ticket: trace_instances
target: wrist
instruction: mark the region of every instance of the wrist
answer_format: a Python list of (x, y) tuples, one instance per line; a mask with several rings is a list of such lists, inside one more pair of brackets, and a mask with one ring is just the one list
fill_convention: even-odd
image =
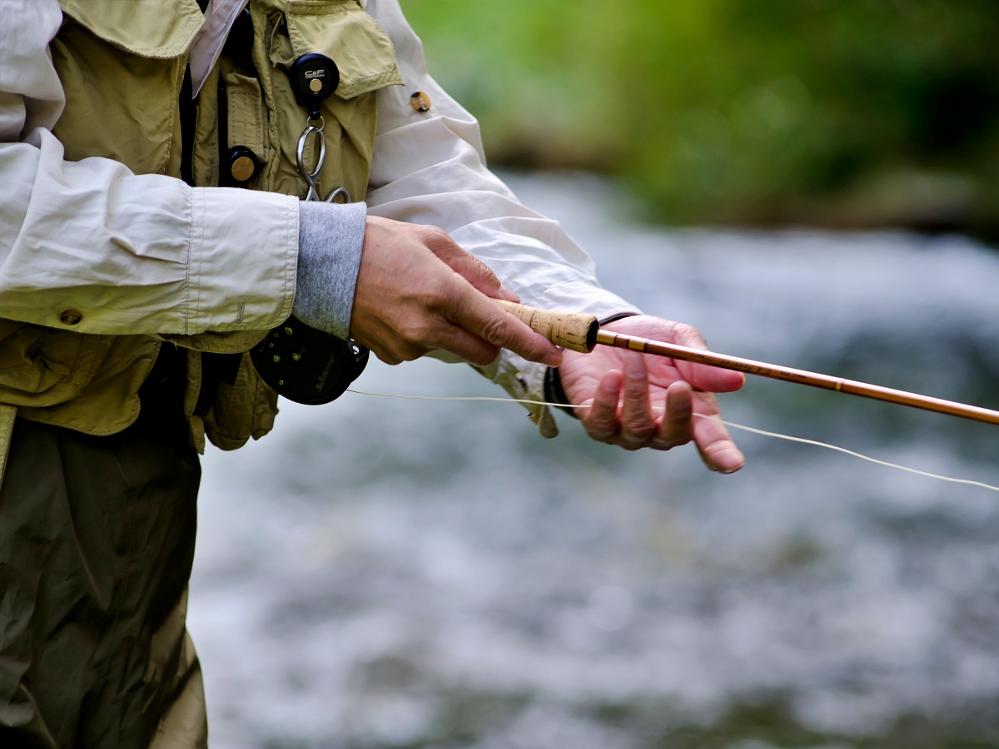
[(555, 367), (546, 369), (543, 381), (543, 386), (544, 400), (551, 404), (555, 404), (559, 409), (568, 414), (574, 418), (578, 418), (575, 408), (568, 407), (572, 405), (564, 389), (561, 379), (559, 368)]

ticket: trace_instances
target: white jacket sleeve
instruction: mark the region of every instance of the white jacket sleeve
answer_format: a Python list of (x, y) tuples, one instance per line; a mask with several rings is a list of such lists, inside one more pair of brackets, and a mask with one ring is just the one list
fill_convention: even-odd
[[(368, 204), (370, 214), (442, 227), (465, 249), (485, 261), (524, 303), (545, 308), (590, 312), (602, 318), (635, 310), (634, 306), (599, 286), (591, 258), (556, 223), (521, 204), (511, 190), (487, 169), (476, 119), (455, 101), (427, 74), (421, 41), (404, 18), (398, 0), (367, 0), (366, 9), (390, 36), (406, 86), (379, 91), (378, 128)], [(515, 395), (540, 398), (544, 366), (529, 364), (506, 351), (489, 374)], [(411, 95), (421, 90), (429, 97), (431, 109), (418, 113), (410, 104)]]
[[(61, 145), (51, 133), (64, 104), (64, 94), (47, 50), (63, 19), (57, 0), (0, 0), (0, 255), (0, 318), (70, 329), (64, 321), (79, 318), (70, 328), (81, 333), (124, 334), (194, 334), (206, 331), (264, 330), (278, 325), (291, 313), (298, 253), (298, 200), (268, 193), (216, 188), (190, 188), (179, 179), (158, 175), (135, 175), (121, 164), (103, 157), (65, 162)], [(63, 315), (69, 309), (80, 315)]]

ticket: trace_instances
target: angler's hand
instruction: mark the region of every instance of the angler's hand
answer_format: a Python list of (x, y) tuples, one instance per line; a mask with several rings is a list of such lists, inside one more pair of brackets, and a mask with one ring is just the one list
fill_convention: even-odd
[(475, 364), (486, 365), (497, 357), (501, 347), (510, 349), (530, 360), (556, 366), (561, 362), (561, 352), (546, 339), (518, 320), (499, 309), (488, 297), (517, 301), (486, 265), (462, 249), (442, 230), (368, 215), (366, 220), (365, 235), (350, 325), (351, 336), (389, 365), (415, 359), (434, 349), (444, 349)]
[[(576, 410), (590, 438), (631, 449), (649, 448), (663, 450), (693, 441), (706, 465), (713, 470), (730, 473), (741, 468), (746, 460), (718, 419), (696, 417), (695, 413), (710, 417), (720, 415), (713, 393), (734, 391), (742, 386), (745, 377), (738, 372), (598, 345), (590, 355), (566, 351), (559, 371), (563, 387), (571, 403), (579, 405), (588, 404), (590, 408)], [(692, 326), (641, 315), (618, 320), (603, 327), (609, 330), (695, 347), (707, 348), (698, 331)]]

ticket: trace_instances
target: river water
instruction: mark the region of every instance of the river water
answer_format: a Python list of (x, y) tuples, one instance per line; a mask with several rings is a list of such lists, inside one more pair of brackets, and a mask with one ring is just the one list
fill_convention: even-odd
[[(695, 749), (999, 747), (999, 494), (890, 471), (831, 451), (750, 435), (736, 435), (749, 464), (734, 476), (707, 473), (690, 447), (663, 454), (627, 453), (586, 441), (566, 416), (558, 440), (542, 441), (517, 405), (386, 400), (350, 395), (319, 409), (284, 405), (275, 434), (236, 453), (208, 452), (189, 623), (205, 667), (213, 747), (553, 749)], [(635, 222), (625, 199), (610, 186), (589, 177), (508, 177), (523, 200), (558, 219), (597, 259), (602, 282), (648, 311), (699, 325), (714, 349), (999, 408), (999, 253), (957, 236), (929, 238), (898, 233), (733, 232), (650, 228)], [(721, 401), (727, 417), (738, 422), (835, 443), (899, 463), (999, 484), (999, 435), (995, 427), (756, 378)], [(496, 393), (467, 367), (428, 361), (393, 368), (372, 364), (357, 385), (365, 389), (436, 395)]]

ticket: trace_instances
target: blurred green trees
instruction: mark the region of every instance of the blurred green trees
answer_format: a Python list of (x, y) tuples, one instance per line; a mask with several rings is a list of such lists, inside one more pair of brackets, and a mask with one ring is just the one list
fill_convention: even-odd
[(618, 0), (404, 0), (404, 10), (426, 45), (431, 72), (481, 120), (491, 162), (539, 167), (596, 169), (623, 177), (644, 198), (651, 217), (675, 222), (816, 223), (827, 225), (899, 225), (997, 232), (999, 215), (999, 3), (994, 0)]

